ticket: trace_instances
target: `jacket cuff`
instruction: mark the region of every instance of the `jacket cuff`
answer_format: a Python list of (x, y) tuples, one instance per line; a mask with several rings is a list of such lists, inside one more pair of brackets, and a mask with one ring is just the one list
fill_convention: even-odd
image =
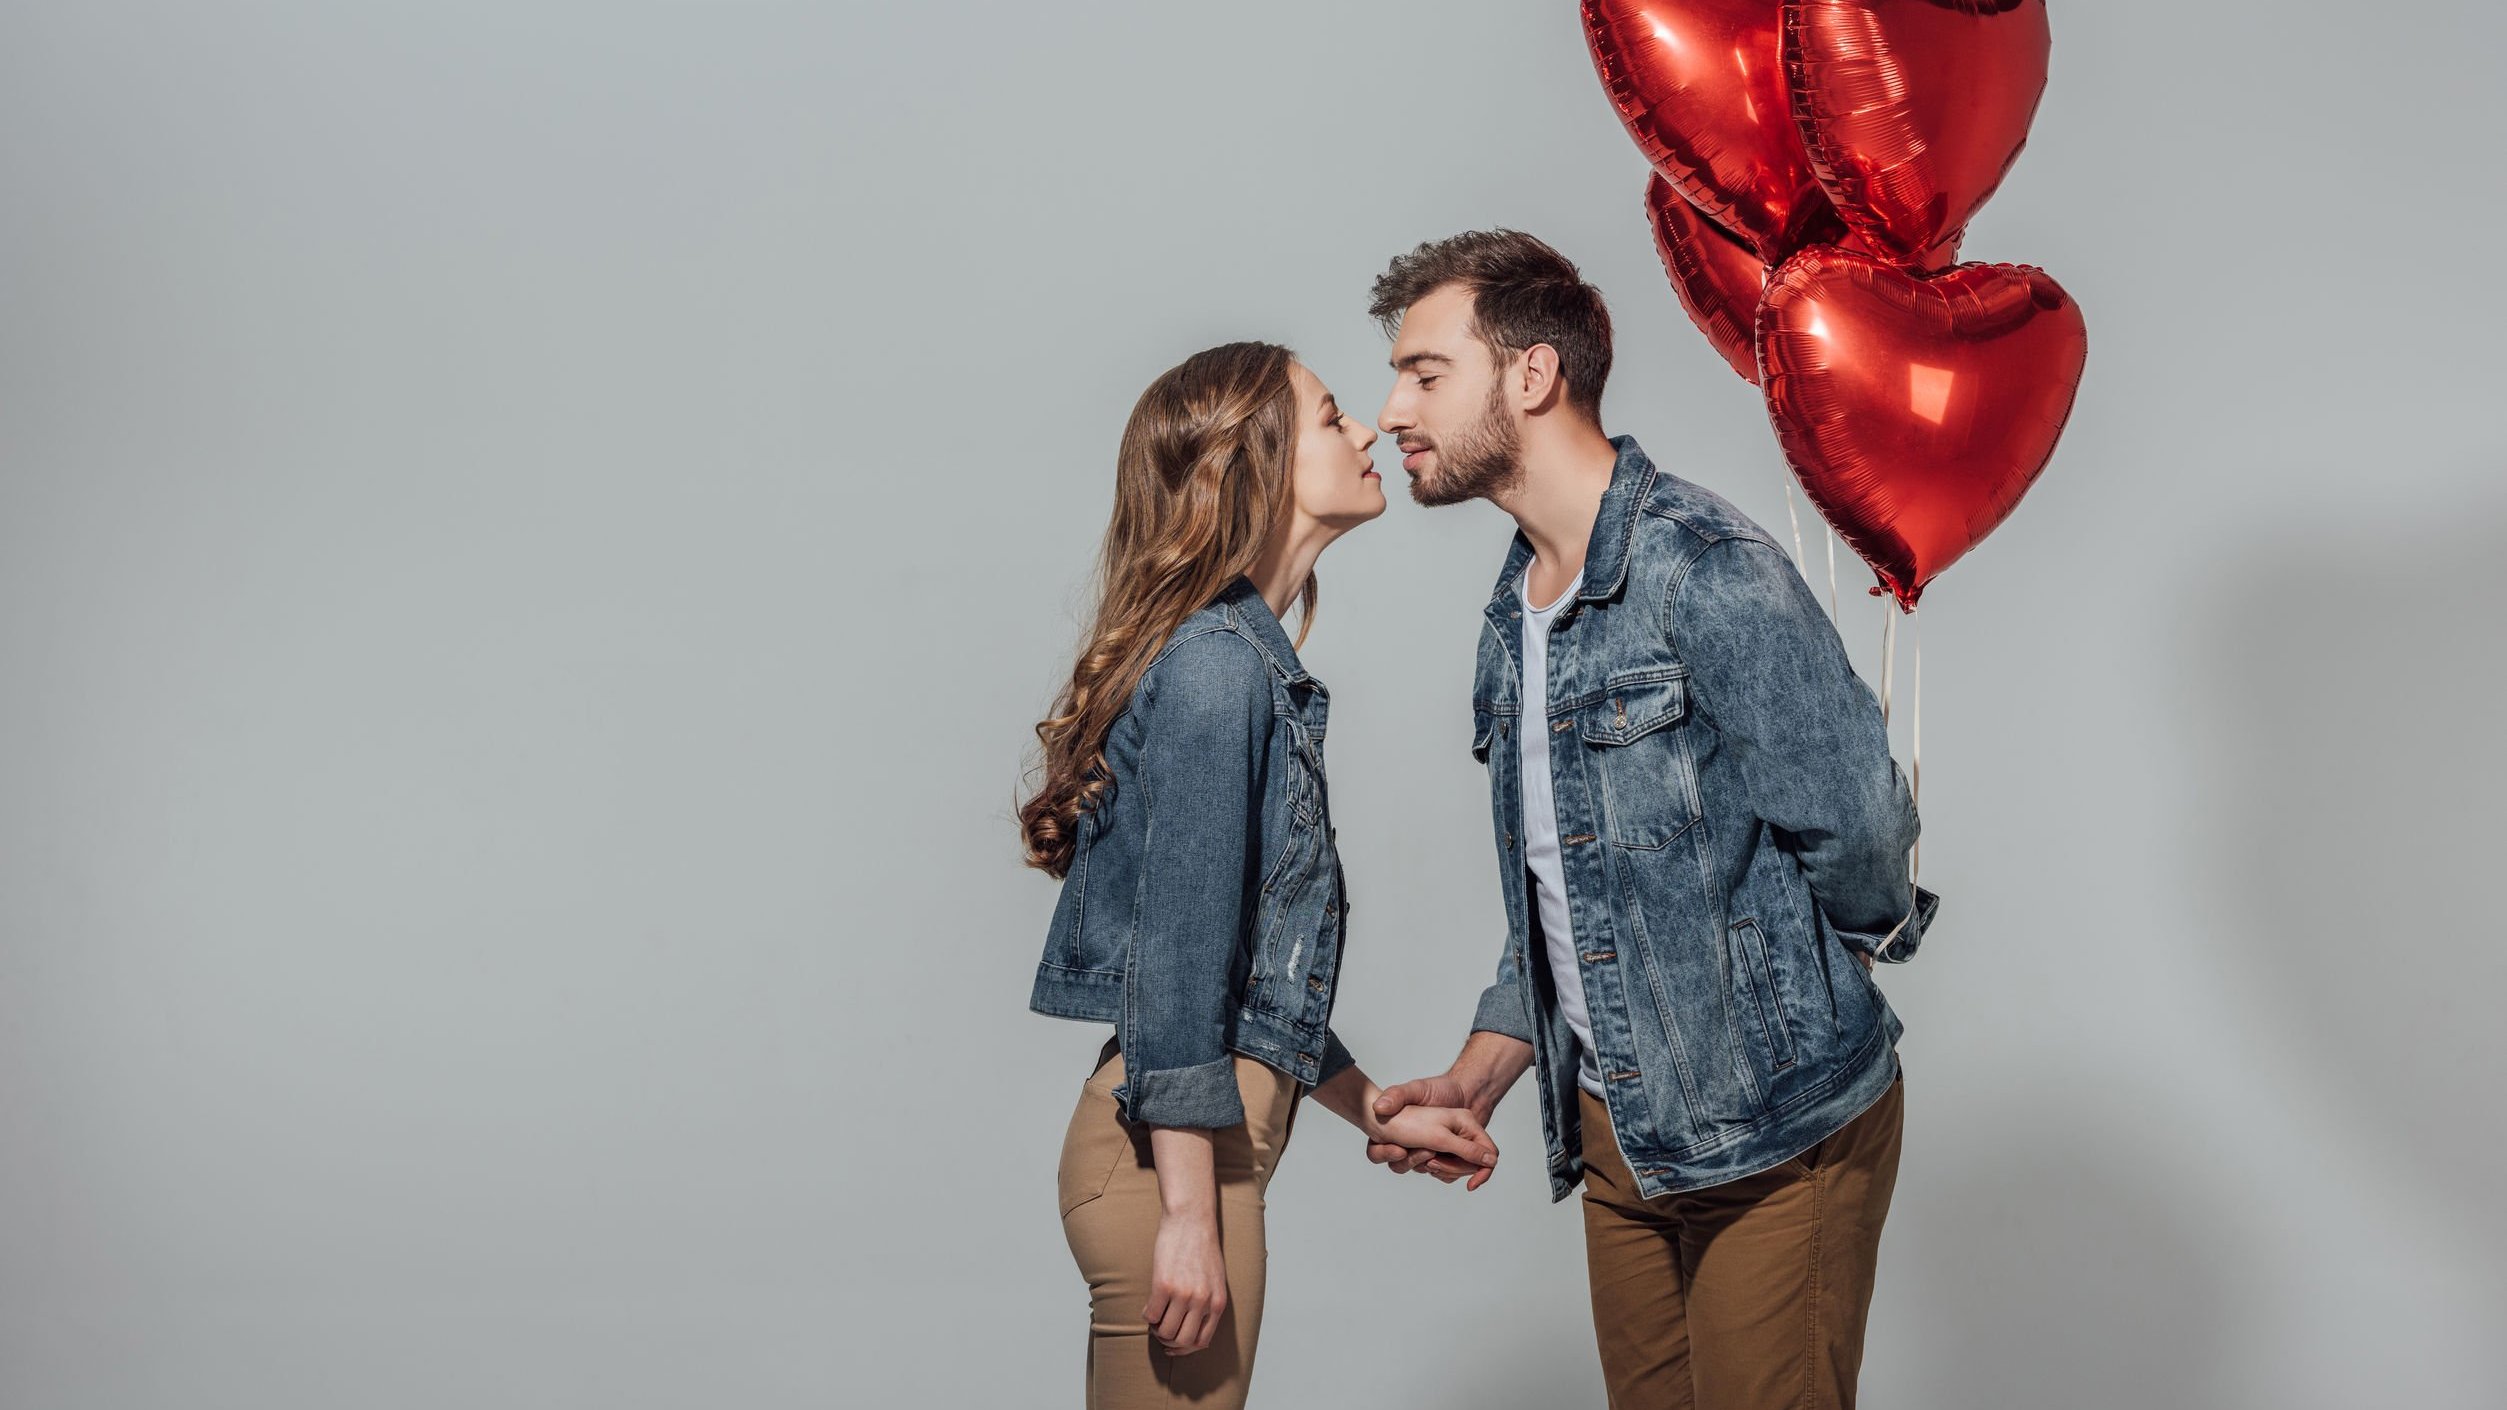
[(1888, 931), (1866, 932), (1839, 930), (1835, 934), (1850, 949), (1883, 962), (1898, 963), (1910, 959), (1919, 947), (1923, 934), (1938, 910), (1940, 899), (1936, 894), (1919, 886), (1915, 890), (1915, 906), (1892, 940)]
[(1219, 1129), (1241, 1124), (1245, 1118), (1233, 1057), (1224, 1056), (1212, 1062), (1189, 1067), (1127, 1073), (1127, 1082), (1113, 1093), (1128, 1120), (1135, 1124), (1175, 1127)]
[(1525, 1010), (1520, 984), (1494, 983), (1483, 992), (1472, 1025), (1474, 1031), (1490, 1031), (1530, 1044), (1533, 1040), (1529, 1014)]
[(1327, 1029), (1326, 1044), (1318, 1066), (1318, 1075), (1315, 1085), (1319, 1087), (1355, 1065), (1354, 1057), (1336, 1033)]

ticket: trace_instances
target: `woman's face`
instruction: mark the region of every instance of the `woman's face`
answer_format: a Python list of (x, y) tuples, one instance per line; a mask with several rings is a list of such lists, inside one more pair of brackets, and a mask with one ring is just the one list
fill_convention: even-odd
[(1298, 435), (1293, 452), (1292, 495), (1296, 508), (1326, 526), (1343, 531), (1382, 515), (1387, 505), (1369, 450), (1379, 434), (1363, 422), (1341, 410), (1329, 390), (1304, 365), (1293, 363), (1290, 372), (1298, 403)]

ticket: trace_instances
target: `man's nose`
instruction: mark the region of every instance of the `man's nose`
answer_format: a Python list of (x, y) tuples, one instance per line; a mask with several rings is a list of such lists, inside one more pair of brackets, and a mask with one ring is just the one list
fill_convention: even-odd
[(1410, 422), (1401, 399), (1397, 394), (1389, 398), (1380, 411), (1376, 421), (1383, 432), (1397, 435), (1409, 428)]

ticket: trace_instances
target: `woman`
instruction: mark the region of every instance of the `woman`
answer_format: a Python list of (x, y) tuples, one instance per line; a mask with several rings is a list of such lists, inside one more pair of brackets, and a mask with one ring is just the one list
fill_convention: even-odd
[(1105, 1410), (1144, 1405), (1242, 1406), (1253, 1361), (1264, 1290), (1264, 1191), (1306, 1090), (1375, 1141), (1446, 1151), (1488, 1169), (1498, 1152), (1467, 1111), (1412, 1107), (1387, 1123), (1372, 1114), (1376, 1089), (1329, 1028), (1347, 907), (1321, 765), (1327, 694), (1302, 667), (1280, 619), (1298, 603), (1302, 638), (1317, 599), (1312, 565), (1326, 546), (1386, 508), (1369, 452), (1377, 433), (1343, 413), (1316, 377), (1279, 346), (1238, 342), (1198, 353), (1151, 383), (1123, 434), (1095, 621), (1051, 717), (1039, 724), (1043, 779), (1019, 810), (1029, 863), (1063, 880), (1030, 1005), (1038, 1012), (1116, 1025), (1073, 1114), (1062, 1151), (1059, 1203), (1067, 1241), (1092, 1291), (1087, 1404)]

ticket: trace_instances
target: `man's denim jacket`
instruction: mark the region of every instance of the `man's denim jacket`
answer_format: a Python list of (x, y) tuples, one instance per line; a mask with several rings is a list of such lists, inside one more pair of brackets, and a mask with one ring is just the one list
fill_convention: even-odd
[[(1554, 618), (1546, 668), (1554, 800), (1573, 937), (1613, 1134), (1646, 1196), (1704, 1187), (1771, 1167), (1811, 1147), (1875, 1101), (1894, 1078), (1900, 1022), (1855, 955), (1901, 960), (1915, 952), (1938, 898), (1910, 886), (1909, 857), (1919, 821), (1872, 692), (1854, 673), (1836, 631), (1787, 555), (1753, 522), (1715, 494), (1659, 470), (1626, 436), (1593, 530), (1578, 596)], [(1475, 1026), (1534, 1046), (1553, 1197), (1572, 1191), (1583, 1164), (1575, 1040), (1559, 1009), (1526, 871), (1520, 766), (1522, 581), (1533, 550), (1519, 533), (1486, 611), (1473, 692), (1473, 754), (1487, 763), (1508, 933), (1497, 976), (1480, 1001)]]
[(1245, 1119), (1231, 1054), (1249, 1055), (1312, 1087), (1350, 1066), (1350, 1055), (1329, 1029), (1348, 905), (1326, 799), (1322, 749), (1329, 704), (1260, 594), (1242, 577), (1172, 633), (1108, 734), (1104, 757), (1113, 786), (1082, 821), (1032, 991), (1031, 1008), (1042, 1014), (1116, 1023), (1127, 1079), (1115, 1094), (1127, 1119), (1155, 1126), (1219, 1128)]

